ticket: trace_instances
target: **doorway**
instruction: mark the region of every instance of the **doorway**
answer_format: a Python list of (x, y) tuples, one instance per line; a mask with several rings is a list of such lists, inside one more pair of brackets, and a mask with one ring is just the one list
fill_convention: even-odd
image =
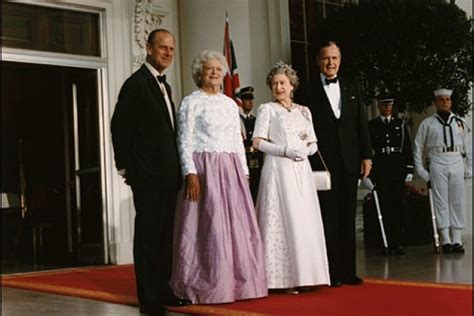
[(18, 200), (5, 208), (2, 204), (2, 259), (3, 273), (30, 270), (105, 263), (104, 249), (106, 242), (104, 235), (100, 159), (98, 70), (1, 61), (2, 79), (2, 192)]

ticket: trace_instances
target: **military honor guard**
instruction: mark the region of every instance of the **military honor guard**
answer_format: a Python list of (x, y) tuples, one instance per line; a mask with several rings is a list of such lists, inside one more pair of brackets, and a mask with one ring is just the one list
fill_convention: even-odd
[(373, 181), (379, 197), (382, 216), (388, 244), (387, 255), (403, 255), (404, 251), (402, 247), (403, 241), (403, 199), (405, 192), (405, 182), (412, 182), (414, 170), (410, 136), (406, 124), (405, 120), (392, 115), (394, 102), (394, 98), (390, 96), (378, 96), (378, 107), (380, 116), (368, 122), (372, 145), (374, 153), (373, 168), (370, 177)]
[[(462, 233), (465, 223), (465, 210), (466, 206), (464, 178), (472, 178), (472, 146), (469, 136), (471, 130), (466, 121), (452, 113), (452, 102), (451, 98), (452, 90), (446, 89), (434, 90), (434, 104), (438, 112), (423, 120), (419, 127), (415, 140), (414, 149), (414, 159), (416, 172), (427, 182), (431, 182), (437, 226), (441, 237), (443, 253), (464, 253), (462, 238)], [(426, 149), (427, 165), (423, 164), (422, 155)]]
[(254, 106), (254, 88), (250, 86), (243, 88), (241, 88), (240, 95), (242, 102), (242, 106), (240, 110), (240, 118), (241, 118), (247, 162), (249, 168), (250, 178), (250, 186), (251, 192), (254, 202), (256, 201), (261, 172), (261, 168), (263, 163), (263, 154), (252, 147), (252, 140), (256, 118), (251, 112)]

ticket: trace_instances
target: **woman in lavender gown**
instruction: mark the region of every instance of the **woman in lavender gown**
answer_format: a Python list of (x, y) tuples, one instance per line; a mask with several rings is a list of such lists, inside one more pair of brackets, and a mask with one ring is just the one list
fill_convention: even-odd
[(186, 184), (179, 197), (175, 225), (173, 269), (170, 283), (176, 295), (190, 299), (193, 303), (212, 304), (267, 296), (267, 288), (262, 240), (260, 235), (248, 182), (248, 171), (241, 133), (238, 107), (234, 101), (220, 92), (226, 68), (226, 60), (221, 53), (213, 51), (203, 51), (195, 60), (192, 66), (193, 78), (199, 88), (183, 99), (178, 115), (178, 146), (182, 169)]

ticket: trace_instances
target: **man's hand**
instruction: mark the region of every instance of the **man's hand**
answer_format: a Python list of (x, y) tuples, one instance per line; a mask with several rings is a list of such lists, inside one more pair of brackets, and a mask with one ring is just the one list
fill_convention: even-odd
[(186, 177), (186, 199), (188, 199), (193, 202), (197, 202), (199, 200), (201, 191), (200, 188), (200, 183), (199, 178), (197, 174), (188, 174)]
[(413, 174), (411, 173), (409, 173), (406, 175), (405, 182), (411, 182), (413, 179)]
[(362, 180), (362, 185), (366, 188), (371, 191), (374, 190), (374, 185), (372, 181), (369, 177), (367, 177)]
[(123, 178), (126, 178), (126, 173), (127, 175), (126, 169), (121, 169), (116, 172)]
[(361, 171), (362, 179), (366, 178), (370, 173), (372, 168), (372, 161), (369, 159), (363, 159), (361, 163)]
[(471, 168), (466, 168), (464, 175), (465, 179), (471, 179), (472, 177), (472, 173)]
[(420, 177), (426, 182), (429, 182), (430, 180), (430, 176), (428, 172), (429, 171), (423, 170), (419, 172)]

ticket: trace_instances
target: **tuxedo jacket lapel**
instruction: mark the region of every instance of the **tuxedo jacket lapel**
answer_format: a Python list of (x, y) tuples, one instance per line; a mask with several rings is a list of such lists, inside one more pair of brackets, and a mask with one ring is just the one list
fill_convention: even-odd
[[(164, 95), (154, 77), (146, 67), (147, 66), (143, 65), (142, 70), (147, 80), (148, 86), (152, 93), (155, 99), (155, 104), (159, 110), (165, 117), (169, 126), (173, 131), (173, 128)], [(171, 102), (174, 122), (176, 122), (173, 103), (171, 99), (171, 90), (168, 84), (164, 83), (167, 90), (168, 96)]]
[(347, 107), (349, 103), (349, 96), (350, 98), (348, 91), (347, 86), (345, 83), (344, 79), (340, 79), (339, 77), (339, 82), (341, 97), (341, 113), (340, 118), (342, 121), (347, 114), (348, 110), (348, 108)]
[[(168, 96), (169, 100), (171, 104), (172, 115), (174, 124), (174, 127), (175, 135), (178, 127), (177, 125), (176, 114), (175, 106), (172, 97), (172, 93), (170, 85), (166, 82), (165, 81), (165, 86)], [(166, 102), (165, 100), (165, 104), (167, 111), (168, 109), (167, 105), (166, 107)], [(171, 122), (169, 122), (170, 124), (171, 127)], [(163, 98), (164, 100), (164, 95)]]
[[(328, 97), (321, 81), (318, 77), (318, 79), (316, 85), (317, 87), (315, 88), (319, 89), (319, 93), (316, 94), (321, 96), (321, 100), (320, 101), (319, 99), (317, 103), (321, 102), (323, 104), (322, 106), (326, 107), (326, 111), (328, 111), (330, 116), (335, 120), (337, 120), (331, 105)], [(318, 104), (314, 105), (317, 106), (318, 106)]]

